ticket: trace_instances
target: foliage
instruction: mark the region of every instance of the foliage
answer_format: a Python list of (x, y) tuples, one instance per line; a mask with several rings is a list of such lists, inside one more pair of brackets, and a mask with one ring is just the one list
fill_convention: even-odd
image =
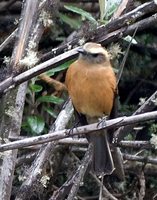
[(82, 19), (83, 20), (87, 19), (88, 20), (92, 23), (96, 25), (97, 25), (97, 20), (96, 22), (95, 18), (93, 18), (91, 14), (88, 12), (87, 12), (84, 10), (74, 6), (69, 5), (68, 7), (67, 5), (63, 7), (67, 8), (66, 9), (70, 11), (78, 14), (81, 15)]
[(27, 119), (27, 124), (25, 126), (27, 127), (24, 127), (30, 129), (32, 135), (37, 135), (41, 134), (44, 130), (45, 124), (44, 120), (40, 117), (36, 116), (28, 116)]
[[(156, 55), (157, 40), (156, 33), (156, 27), (149, 27), (149, 29), (137, 33), (135, 37), (135, 41), (130, 50), (118, 88), (119, 98), (120, 100), (118, 114), (120, 116), (128, 116), (135, 112), (153, 93), (156, 89), (157, 84)], [(119, 2), (115, 1), (99, 0), (99, 9), (98, 2), (92, 1), (88, 3), (93, 5), (89, 8), (85, 2), (67, 3), (61, 2), (61, 7), (59, 11), (58, 17), (51, 28), (45, 28), (44, 33), (39, 48), (39, 57), (46, 52), (51, 51), (51, 49), (67, 43), (72, 39), (76, 40), (79, 34), (84, 34), (84, 29), (81, 29), (88, 23), (94, 27), (101, 23), (108, 23), (117, 8)], [(27, 90), (25, 107), (23, 117), (23, 122), (21, 131), (21, 135), (30, 137), (47, 133), (51, 125), (57, 117), (61, 109), (63, 104), (67, 98), (67, 93), (55, 90), (57, 89), (39, 77), (36, 77), (29, 81)], [(138, 199), (139, 191), (141, 187), (141, 179), (140, 174), (143, 169), (146, 183), (145, 188), (145, 199), (152, 199), (157, 190), (157, 181), (154, 175), (156, 175), (156, 169), (155, 165), (132, 161), (124, 161), (126, 176), (125, 182), (119, 182), (115, 176), (111, 176), (104, 177), (105, 186), (114, 194), (116, 194), (118, 199), (126, 200), (131, 199)], [(62, 157), (55, 152), (54, 156), (47, 167), (44, 171), (45, 175), (54, 179), (48, 188), (44, 188), (44, 192), (45, 198), (39, 198), (44, 200), (49, 199), (49, 195), (57, 188), (61, 187), (74, 171), (79, 168), (80, 160), (84, 155), (84, 148), (73, 145), (71, 146), (67, 145), (61, 145)], [(146, 123), (136, 125), (133, 130), (128, 133), (124, 140), (133, 141), (135, 140), (140, 141), (145, 140), (149, 141), (154, 137), (156, 143), (157, 127), (156, 120)], [(80, 189), (76, 198), (84, 199), (93, 196), (98, 200), (99, 190), (99, 186), (93, 177), (89, 174), (81, 181)], [(117, 72), (128, 45), (127, 40), (118, 40), (118, 44), (112, 43), (112, 48), (106, 47), (111, 50), (111, 54), (116, 51), (113, 61), (115, 69)], [(45, 75), (61, 83), (64, 83), (66, 70), (74, 60), (71, 60), (46, 72)], [(127, 148), (121, 147), (122, 153), (134, 155), (140, 152), (139, 156), (144, 156), (147, 162), (148, 156), (156, 158), (156, 150)], [(16, 183), (12, 184), (19, 189), (19, 185), (21, 185), (25, 178), (21, 176), (31, 164), (31, 160), (27, 163), (26, 158), (24, 163), (16, 170), (15, 175)], [(8, 45), (9, 47), (1, 54), (0, 61), (6, 73), (5, 63), (3, 63), (4, 57), (11, 56), (12, 45)], [(27, 155), (31, 150), (20, 150), (19, 157)], [(77, 122), (74, 120), (68, 124), (68, 128), (72, 128)], [(5, 22), (7, 32), (5, 34), (0, 32), (1, 37), (4, 37), (10, 28)], [(133, 1), (134, 7), (141, 2)], [(149, 167), (154, 171), (148, 171)], [(59, 164), (58, 168), (53, 166)], [(57, 158), (61, 158), (59, 163)], [(110, 2), (110, 6), (106, 4)], [(5, 13), (11, 13), (11, 11), (7, 12)], [(150, 51), (148, 47), (152, 48)], [(3, 70), (1, 73), (3, 77)], [(14, 24), (12, 22), (8, 24)], [(56, 174), (55, 178), (53, 175)], [(55, 167), (57, 168), (55, 172)]]
[[(32, 135), (38, 135), (43, 133), (47, 131), (47, 130), (46, 126), (49, 124), (49, 120), (46, 121), (43, 116), (43, 114), (48, 116), (46, 117), (48, 118), (52, 117), (55, 119), (57, 116), (57, 112), (53, 109), (53, 105), (59, 105), (63, 104), (64, 100), (51, 94), (52, 95), (41, 95), (43, 94), (45, 89), (43, 84), (39, 80), (39, 78), (35, 78), (30, 81), (27, 93), (27, 97), (26, 100), (28, 104), (28, 105), (25, 109), (26, 112), (23, 123), (22, 128), (25, 132), (25, 134)], [(56, 75), (56, 74), (61, 72), (68, 68), (72, 61), (69, 61), (61, 65), (46, 72), (45, 74), (50, 77)]]
[[(155, 88), (152, 86), (157, 74), (151, 66), (153, 59), (149, 51), (144, 54), (131, 48), (122, 76), (119, 86), (119, 94), (120, 98), (119, 111), (119, 116), (129, 116), (152, 94)], [(30, 81), (27, 96), (27, 105), (25, 109), (24, 121), (23, 123), (22, 130), (25, 134), (34, 135), (42, 134), (47, 132), (47, 128), (50, 124), (50, 119), (54, 120), (57, 116), (60, 104), (61, 106), (65, 100), (64, 96), (61, 97), (53, 95), (55, 91), (37, 77)], [(64, 7), (68, 13), (61, 12), (59, 13), (60, 21), (68, 27), (68, 31), (79, 30), (84, 21), (87, 21), (96, 26), (99, 22), (107, 23), (117, 7), (117, 3), (113, 3), (107, 11), (105, 9), (105, 1), (99, 1), (101, 13), (101, 20), (83, 9), (71, 4), (64, 5)], [(129, 199), (138, 198), (138, 179), (135, 173), (126, 172), (126, 181), (121, 183), (117, 182), (115, 178), (106, 181), (110, 184), (109, 189), (113, 190), (122, 194), (122, 199)], [(151, 138), (152, 134), (156, 134), (157, 128), (155, 121), (143, 124), (140, 124), (134, 128), (133, 132), (128, 133), (124, 140), (130, 141)], [(108, 49), (114, 57), (113, 62), (116, 70), (118, 70), (128, 44), (126, 40), (121, 41), (117, 44), (112, 44)], [(88, 195), (86, 196), (98, 195), (98, 188), (95, 187), (95, 180), (88, 175), (85, 178), (80, 187), (78, 195), (83, 196)], [(152, 33), (144, 33), (140, 35), (136, 35), (134, 45), (141, 44), (154, 46), (156, 43), (156, 39)], [(57, 78), (58, 75), (65, 75), (65, 71), (74, 60), (66, 62), (62, 65), (52, 69), (45, 73), (49, 77)], [(69, 166), (62, 164), (63, 165), (55, 183), (59, 188), (67, 179), (71, 171), (69, 171)], [(146, 197), (147, 195), (147, 191), (152, 191), (156, 190), (156, 185), (157, 183), (155, 178), (151, 176), (146, 176), (147, 187), (146, 190)], [(136, 154), (136, 149), (121, 149), (125, 153)], [(78, 164), (71, 160), (73, 158), (68, 157), (65, 163), (72, 162), (74, 166)], [(148, 155), (148, 151), (144, 151), (142, 155), (147, 157)], [(61, 32), (63, 40), (66, 36), (63, 30)], [(155, 152), (151, 151), (150, 150), (149, 155), (155, 156)], [(56, 38), (61, 37), (59, 32)], [(79, 157), (80, 158), (84, 157), (82, 153)], [(103, 10), (101, 6), (104, 6)], [(74, 124), (70, 124), (71, 127)], [(131, 190), (127, 189), (131, 187)]]

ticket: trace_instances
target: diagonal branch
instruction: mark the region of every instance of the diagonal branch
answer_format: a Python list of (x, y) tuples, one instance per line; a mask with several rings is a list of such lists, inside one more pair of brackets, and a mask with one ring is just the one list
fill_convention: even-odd
[(53, 195), (49, 200), (64, 200), (67, 195), (69, 194), (68, 198), (66, 199), (70, 200), (74, 199), (75, 195), (76, 195), (83, 178), (88, 166), (91, 161), (92, 157), (92, 145), (89, 145), (89, 146), (80, 165), (77, 170), (57, 191), (55, 191)]
[[(156, 107), (157, 91), (155, 92), (154, 92), (150, 98), (139, 108), (134, 112), (132, 116), (136, 116), (135, 115), (151, 111)], [(122, 127), (119, 128), (114, 134), (114, 140), (115, 144), (116, 142), (120, 142), (125, 136), (126, 134), (132, 130), (133, 126), (131, 124), (130, 126)]]
[[(31, 193), (33, 192), (33, 185), (40, 181), (42, 177), (42, 173), (45, 168), (44, 167), (56, 148), (58, 142), (56, 141), (52, 142), (50, 142), (47, 144), (42, 145), (37, 155), (35, 160), (25, 176), (27, 177), (20, 188), (19, 192), (16, 198), (19, 199), (23, 199), (21, 200), (27, 199), (27, 196)], [(68, 122), (71, 117), (73, 110), (71, 103), (72, 102), (68, 102), (65, 107), (60, 113), (54, 124), (51, 128), (52, 128), (52, 131), (58, 131), (64, 129)], [(23, 192), (24, 191), (26, 192)]]

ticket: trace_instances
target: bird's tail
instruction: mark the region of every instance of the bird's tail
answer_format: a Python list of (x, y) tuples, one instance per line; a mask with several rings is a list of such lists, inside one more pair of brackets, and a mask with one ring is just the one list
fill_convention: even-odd
[[(111, 175), (114, 169), (114, 165), (108, 139), (108, 134), (106, 130), (101, 130), (95, 133), (87, 134), (86, 137), (89, 142), (93, 144), (93, 153), (92, 166), (92, 170), (98, 175)], [(98, 119), (96, 116), (95, 118), (87, 117), (84, 115), (80, 114), (77, 112), (75, 112), (79, 119), (81, 124), (84, 125), (93, 123), (98, 121)]]
[(87, 138), (89, 142), (93, 144), (93, 155), (92, 168), (94, 172), (98, 175), (103, 175), (101, 174), (108, 175), (112, 174), (112, 173), (114, 169), (114, 165), (111, 152), (109, 145), (109, 142), (107, 136), (106, 130), (101, 130), (100, 132), (94, 133), (90, 133)]

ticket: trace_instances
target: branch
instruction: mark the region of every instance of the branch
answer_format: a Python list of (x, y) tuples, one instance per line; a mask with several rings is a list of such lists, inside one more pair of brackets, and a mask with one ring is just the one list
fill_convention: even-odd
[[(144, 149), (155, 149), (155, 146), (148, 141), (131, 141), (122, 140), (118, 143), (113, 145), (117, 147), (127, 148)], [(58, 141), (60, 145), (61, 144), (76, 145), (87, 145), (88, 143), (87, 139), (85, 138), (80, 138), (82, 137), (76, 138), (68, 137), (70, 138), (61, 139)], [(27, 138), (28, 140), (28, 137), (23, 137), (19, 136), (21, 137), (9, 137), (9, 140), (13, 141), (17, 141), (18, 139), (18, 141), (22, 139), (26, 139)], [(29, 148), (36, 149), (36, 148), (32, 146), (33, 147), (26, 147)], [(39, 147), (37, 149), (41, 146), (39, 144)]]
[(75, 58), (78, 53), (76, 50), (78, 49), (76, 48), (53, 58), (28, 70), (22, 73), (21, 74), (14, 77), (10, 77), (2, 82), (0, 84), (0, 95), (3, 92), (5, 92), (14, 87), (42, 73), (46, 71), (52, 69), (50, 68), (55, 67), (67, 61), (67, 60)]
[[(23, 112), (24, 106), (27, 83), (24, 83), (19, 87), (7, 93), (1, 100), (1, 107), (3, 111), (0, 117), (1, 118), (0, 123), (0, 134), (2, 141), (8, 139), (8, 137), (12, 135), (17, 136), (20, 134), (22, 119)], [(30, 0), (25, 1), (21, 15), (21, 20), (15, 44), (13, 50), (11, 58), (10, 67), (10, 71), (17, 70), (17, 64), (22, 57), (26, 55), (26, 47), (28, 46), (29, 36), (33, 22), (35, 21), (36, 9), (39, 3), (39, 0), (35, 0), (32, 4), (32, 1)], [(11, 195), (12, 183), (14, 175), (15, 166), (15, 162), (17, 155), (17, 150), (13, 150), (3, 154), (1, 159), (0, 166), (0, 195), (1, 199), (9, 200)]]
[(25, 163), (26, 164), (30, 163), (29, 164), (35, 159), (37, 153), (35, 152), (31, 153), (33, 152), (29, 153), (25, 155), (23, 155), (17, 158), (16, 163), (16, 167), (18, 167), (24, 164)]
[(83, 159), (82, 162), (75, 173), (56, 191), (55, 191), (53, 195), (50, 199), (51, 200), (64, 200), (67, 194), (69, 194), (67, 200), (73, 200), (80, 186), (80, 183), (84, 180), (82, 180), (89, 164), (91, 162), (92, 156), (92, 145), (89, 145), (89, 146)]
[(4, 48), (4, 47), (8, 45), (8, 44), (12, 42), (15, 37), (16, 33), (17, 35), (18, 29), (17, 29), (11, 33), (0, 46), (0, 53)]
[(155, 24), (157, 20), (157, 14), (155, 14), (150, 17), (144, 19), (131, 25), (118, 29), (112, 32), (105, 35), (105, 34), (102, 35), (99, 30), (99, 36), (98, 34), (96, 38), (94, 38), (95, 41), (100, 43), (107, 44), (117, 41), (117, 40), (122, 38), (128, 35), (133, 34), (134, 30), (138, 28), (138, 31), (141, 31), (145, 29), (150, 27), (151, 26), (155, 25)]
[(105, 186), (106, 185), (102, 185), (102, 183), (95, 174), (94, 174), (90, 172), (91, 175), (95, 180), (100, 187), (102, 187), (103, 196), (107, 198), (108, 199), (109, 198), (111, 200), (119, 200), (111, 194)]
[[(135, 23), (133, 22), (136, 20), (147, 13), (152, 12), (150, 13), (157, 11), (157, 5), (151, 2), (152, 3), (146, 3), (121, 17), (117, 20), (114, 20), (110, 23), (105, 26), (101, 26), (99, 27), (94, 31), (88, 32), (88, 36), (84, 35), (83, 37), (85, 41), (89, 40), (93, 40), (100, 43), (107, 44), (117, 40), (129, 34), (132, 34), (137, 27), (138, 27), (138, 31), (142, 30), (155, 24), (157, 20), (157, 13), (152, 16)], [(28, 70), (25, 72), (17, 76), (8, 78), (7, 80), (3, 81), (0, 85), (0, 94), (15, 86), (40, 74), (50, 69), (51, 68), (63, 63), (66, 61), (76, 57), (77, 53), (75, 49), (56, 57), (49, 60), (44, 63), (40, 64), (32, 69)], [(50, 57), (60, 54), (64, 51), (75, 45), (79, 45), (80, 37), (78, 37), (67, 44), (62, 46), (59, 48), (55, 48), (50, 55), (52, 56)], [(131, 19), (132, 24), (132, 25), (128, 26), (128, 22), (129, 24)]]
[(124, 148), (122, 147), (126, 148), (126, 147), (138, 149), (154, 149), (155, 148), (154, 145), (150, 144), (150, 142), (148, 141), (120, 141), (121, 142), (117, 143), (117, 146), (121, 147)]
[(85, 173), (92, 159), (93, 145), (91, 144), (89, 144), (88, 148), (84, 157), (81, 164), (78, 169), (77, 172), (78, 174), (73, 183), (73, 185), (69, 194), (67, 198), (67, 200), (73, 200), (75, 197), (79, 189), (80, 185), (83, 180)]
[(129, 5), (132, 0), (131, 1), (129, 0), (122, 0), (118, 8), (113, 15), (112, 18), (113, 19), (119, 18), (124, 11), (127, 7), (127, 5)]
[[(43, 174), (43, 170), (45, 169), (46, 165), (46, 164), (52, 155), (54, 155), (55, 150), (57, 145), (57, 141), (54, 141), (45, 145), (45, 144), (41, 147), (37, 155), (35, 160), (32, 165), (27, 171), (24, 176), (27, 177), (20, 188), (19, 192), (17, 196), (17, 200), (22, 199), (22, 200), (27, 199), (28, 195), (32, 194), (34, 192), (34, 188), (33, 186), (38, 183), (39, 184)], [(55, 131), (61, 130), (65, 128), (67, 124), (70, 119), (73, 112), (73, 110), (70, 100), (66, 105), (64, 109), (61, 111), (51, 129), (52, 132)], [(55, 176), (55, 173), (53, 173), (53, 176)]]
[(43, 73), (44, 74), (41, 74), (38, 76), (40, 80), (44, 81), (45, 82), (55, 89), (57, 92), (67, 90), (66, 86), (64, 85), (66, 84), (64, 84), (59, 81), (55, 79), (50, 77), (47, 75)]
[(8, 9), (8, 7), (9, 7), (17, 1), (15, 0), (10, 0), (10, 1), (5, 3), (3, 6), (3, 3), (1, 7), (0, 5), (0, 12), (1, 12)]
[(49, 134), (41, 135), (42, 136), (37, 136), (26, 139), (5, 144), (0, 145), (0, 151), (5, 151), (7, 150), (20, 148), (43, 143), (46, 143), (50, 141), (55, 141), (61, 139), (70, 137), (75, 135), (86, 134), (91, 132), (96, 131), (103, 129), (115, 128), (116, 127), (125, 126), (129, 124), (135, 124), (137, 123), (155, 119), (157, 118), (157, 111), (152, 111), (154, 112), (143, 113), (145, 114), (140, 114), (135, 116), (125, 117), (120, 117), (115, 119), (109, 120), (106, 121), (106, 126), (102, 128), (100, 124), (100, 122), (89, 125), (83, 126), (73, 129), (73, 131), (65, 129), (65, 130), (58, 131), (54, 132), (50, 132)]
[[(124, 165), (125, 171), (127, 172), (131, 172), (131, 174), (134, 174), (139, 175), (141, 172), (142, 166), (143, 168), (143, 163), (139, 162), (136, 162), (128, 161), (127, 164)], [(145, 165), (144, 170), (145, 175), (152, 176), (157, 176), (157, 165), (152, 164), (148, 163), (149, 164)]]
[(117, 143), (117, 146), (119, 146), (123, 148), (123, 147), (126, 148), (131, 148), (142, 149), (140, 148), (145, 149), (155, 149), (155, 146), (153, 145), (148, 141), (119, 141), (121, 142)]
[(140, 184), (139, 195), (138, 193), (139, 197), (138, 195), (139, 200), (143, 200), (145, 196), (146, 187), (146, 183), (144, 171), (142, 168), (141, 173), (138, 178), (139, 178), (139, 186)]
[(129, 25), (132, 25), (142, 17), (148, 14), (152, 13), (156, 13), (157, 9), (157, 5), (153, 2), (148, 2), (143, 4), (131, 11), (127, 13), (112, 21), (105, 26), (104, 25), (97, 28), (97, 30), (95, 34), (94, 33), (94, 38), (101, 38), (109, 33), (113, 32), (121, 28), (125, 27), (129, 27)]
[[(90, 31), (89, 29), (86, 34), (85, 30), (81, 32), (84, 34), (77, 36), (74, 37), (76, 38), (63, 45), (59, 47), (54, 49), (51, 51), (47, 53), (42, 56), (41, 61), (44, 61), (60, 54), (66, 51), (68, 51), (69, 47), (73, 47), (77, 45), (80, 45), (80, 40), (83, 39), (86, 43), (86, 41), (90, 41), (92, 37), (92, 41), (98, 41), (98, 38), (104, 36), (108, 35), (110, 33), (123, 27), (127, 27), (131, 24), (132, 24), (139, 19), (145, 15), (156, 13), (157, 9), (157, 5), (153, 2), (149, 2), (141, 5), (133, 10), (114, 20), (110, 22), (106, 25), (103, 25), (99, 27), (95, 30)], [(108, 41), (105, 41), (105, 44), (108, 44)]]
[[(134, 112), (132, 116), (136, 116), (135, 115), (151, 111), (152, 110), (156, 107), (157, 91), (155, 92), (154, 92), (152, 96), (139, 108)], [(133, 126), (128, 126), (124, 127), (120, 127), (114, 134), (113, 142), (116, 143), (120, 142), (126, 135), (126, 134), (132, 130)]]
[[(18, 31), (18, 28), (16, 28), (5, 40), (1, 45), (0, 43), (0, 52), (10, 43), (11, 43), (16, 36)], [(47, 1), (44, 1), (40, 3), (38, 10), (39, 11), (43, 8), (46, 2)]]
[(138, 156), (127, 154), (123, 154), (123, 158), (126, 160), (135, 161), (146, 163), (149, 163), (157, 165), (157, 159), (152, 158), (147, 156), (143, 157), (145, 156)]
[[(2, 82), (1, 84), (0, 82), (0, 94), (7, 91), (12, 88), (13, 88), (21, 83), (26, 81), (44, 72), (65, 62), (76, 57), (78, 53), (76, 52), (77, 48), (74, 49), (69, 51), (47, 61), (41, 64), (37, 65), (37, 66), (22, 73), (21, 74), (14, 77), (10, 77)], [(153, 24), (156, 23), (157, 19), (157, 14), (156, 14), (153, 16), (136, 23), (135, 24), (130, 26), (127, 28), (123, 28), (108, 34), (108, 35), (100, 37), (100, 35), (97, 39), (97, 42), (104, 43), (105, 41), (105, 44), (115, 41), (129, 34), (132, 34), (134, 30), (138, 27), (138, 31), (148, 27), (151, 25), (155, 25)]]

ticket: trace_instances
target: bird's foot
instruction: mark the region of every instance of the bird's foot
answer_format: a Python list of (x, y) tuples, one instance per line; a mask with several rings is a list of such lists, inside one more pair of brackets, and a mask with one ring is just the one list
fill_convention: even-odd
[(106, 122), (107, 116), (103, 116), (105, 117), (100, 118), (98, 124), (97, 123), (97, 128), (99, 128), (100, 129), (105, 127), (106, 126)]
[(72, 134), (74, 129), (76, 129), (76, 131), (79, 124), (79, 122), (75, 122), (74, 124), (70, 129), (67, 134), (70, 135)]
[(99, 198), (99, 199), (103, 199), (103, 190), (104, 184), (103, 186), (104, 178), (104, 174), (100, 174), (102, 175), (99, 177), (101, 185), (100, 185)]

